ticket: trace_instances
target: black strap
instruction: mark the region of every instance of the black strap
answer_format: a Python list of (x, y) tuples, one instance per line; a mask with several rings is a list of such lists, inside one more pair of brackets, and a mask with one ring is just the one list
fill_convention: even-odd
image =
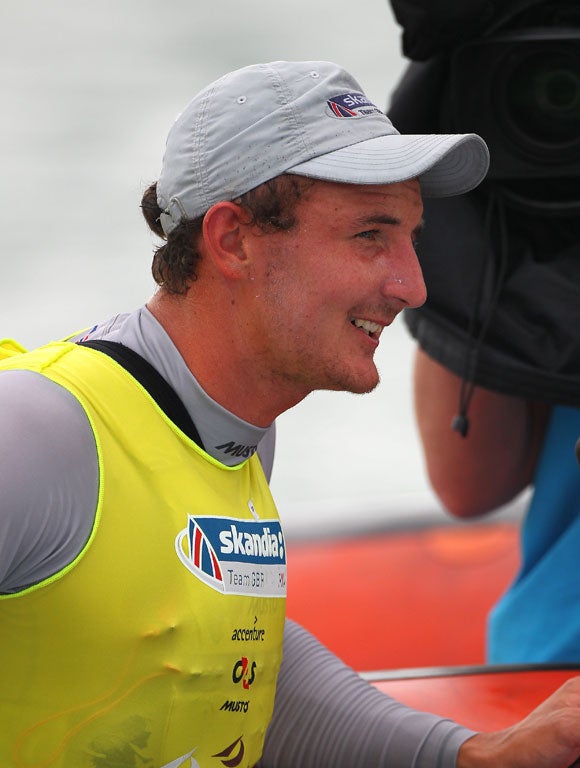
[(151, 364), (135, 351), (120, 343), (108, 340), (85, 340), (77, 344), (89, 347), (108, 355), (118, 363), (139, 382), (174, 424), (200, 447), (204, 447), (196, 427), (183, 403), (175, 391)]

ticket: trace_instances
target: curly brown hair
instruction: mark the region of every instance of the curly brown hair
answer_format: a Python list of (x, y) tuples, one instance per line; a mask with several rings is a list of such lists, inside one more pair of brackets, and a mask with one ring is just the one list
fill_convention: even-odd
[[(150, 229), (167, 242), (155, 248), (152, 265), (152, 274), (156, 283), (170, 293), (179, 295), (186, 293), (192, 282), (198, 278), (196, 270), (200, 257), (197, 247), (198, 241), (201, 235), (204, 216), (182, 222), (166, 236), (161, 226), (160, 217), (162, 211), (157, 202), (157, 183), (155, 182), (146, 189), (141, 202), (141, 210)], [(306, 190), (312, 186), (314, 180), (290, 174), (283, 174), (256, 187), (233, 201), (245, 208), (249, 216), (248, 224), (257, 226), (266, 234), (293, 229), (296, 222), (295, 211), (297, 202)]]

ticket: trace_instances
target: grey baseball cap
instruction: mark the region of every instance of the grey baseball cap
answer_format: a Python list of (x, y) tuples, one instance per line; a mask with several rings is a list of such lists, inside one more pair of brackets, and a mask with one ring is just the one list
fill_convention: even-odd
[(475, 134), (441, 135), (401, 135), (383, 112), (365, 96), (359, 83), (337, 64), (324, 61), (276, 62), (248, 66), (225, 75), (198, 93), (177, 118), (169, 133), (157, 190), (163, 229), (167, 235), (183, 220), (196, 218), (220, 200), (231, 200), (285, 172), (323, 180), (353, 184), (387, 184), (418, 178), (424, 195), (441, 197), (464, 193), (478, 185), (486, 175), (490, 156), (485, 141)]

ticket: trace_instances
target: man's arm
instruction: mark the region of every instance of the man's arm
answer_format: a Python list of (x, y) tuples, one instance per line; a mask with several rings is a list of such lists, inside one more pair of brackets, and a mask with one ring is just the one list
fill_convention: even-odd
[(284, 657), (278, 678), (273, 717), (267, 732), (263, 755), (258, 768), (388, 768), (455, 768), (458, 748), (473, 732), (439, 716), (414, 710), (382, 693), (347, 666), (301, 626), (287, 619), (284, 637)]
[(580, 677), (571, 679), (520, 723), (502, 731), (476, 734), (446, 719), (430, 714), (413, 710), (383, 694), (345, 665), (303, 628), (287, 620), (284, 641), (284, 658), (279, 674), (273, 718), (268, 729), (260, 768), (434, 768), (569, 768), (580, 755)]
[(469, 408), (469, 432), (465, 438), (451, 429), (451, 422), (458, 410), (460, 379), (417, 348), (414, 375), (415, 411), (429, 479), (442, 504), (453, 514), (462, 517), (470, 517), (486, 513), (510, 501), (532, 481), (551, 409), (545, 404), (525, 400), (476, 387)]

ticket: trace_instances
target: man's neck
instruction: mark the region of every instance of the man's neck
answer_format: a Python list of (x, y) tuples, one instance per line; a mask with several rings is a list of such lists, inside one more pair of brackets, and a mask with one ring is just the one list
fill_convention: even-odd
[(162, 326), (180, 353), (189, 369), (208, 396), (232, 413), (251, 424), (260, 427), (267, 427), (283, 412), (300, 402), (308, 393), (291, 392), (280, 381), (273, 381), (271, 376), (252, 360), (242, 353), (243, 347), (236, 343), (236, 330), (218, 311), (203, 313), (190, 296), (168, 296), (159, 291), (147, 304), (148, 309)]

